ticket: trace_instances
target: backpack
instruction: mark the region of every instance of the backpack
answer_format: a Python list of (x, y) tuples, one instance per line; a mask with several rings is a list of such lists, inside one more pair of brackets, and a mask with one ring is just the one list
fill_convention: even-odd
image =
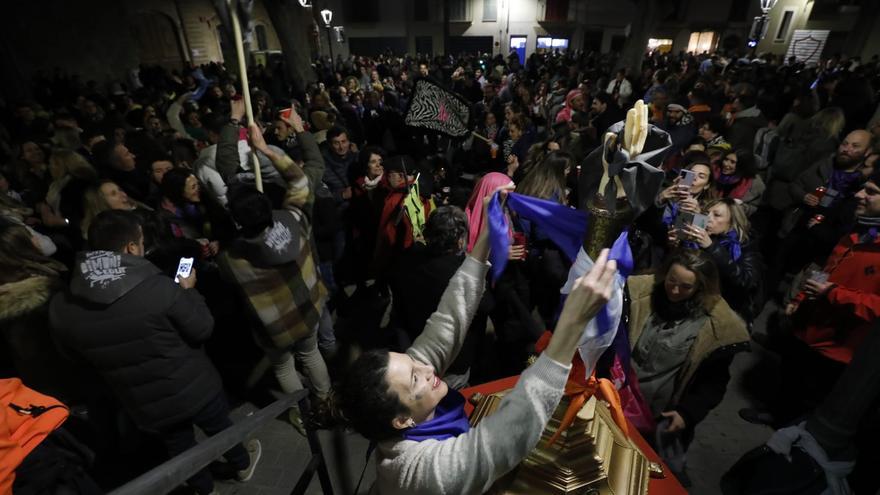
[(758, 171), (766, 171), (773, 163), (779, 141), (779, 134), (775, 128), (765, 127), (758, 130), (756, 134), (753, 146), (753, 152), (755, 158)]

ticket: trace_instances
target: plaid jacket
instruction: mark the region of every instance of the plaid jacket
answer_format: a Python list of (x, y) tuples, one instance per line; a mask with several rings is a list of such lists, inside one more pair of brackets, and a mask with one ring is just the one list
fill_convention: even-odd
[[(310, 185), (316, 183), (323, 172), (323, 161), (313, 137), (307, 133), (299, 134), (305, 163), (301, 171), (287, 155), (281, 155), (273, 159), (273, 164), (289, 184), (284, 204), (285, 209), (273, 211), (273, 226), (254, 239), (242, 239), (235, 242), (217, 258), (225, 278), (236, 284), (243, 292), (250, 308), (261, 324), (255, 332), (259, 343), (265, 347), (286, 348), (315, 331), (328, 293), (318, 272), (313, 247), (309, 215), (313, 200)], [(223, 141), (234, 137), (232, 131), (221, 135), (221, 142), (218, 146), (218, 162), (221, 158), (221, 150), (229, 143)]]
[(289, 231), (298, 230), (292, 237), (297, 246), (291, 247), (299, 253), (294, 260), (279, 265), (265, 265), (249, 254), (257, 254), (245, 241), (237, 243), (219, 257), (219, 263), (226, 277), (241, 288), (252, 311), (263, 326), (255, 332), (260, 344), (268, 347), (285, 348), (310, 335), (317, 327), (327, 295), (327, 291), (318, 272), (310, 238), (310, 226), (307, 218), (300, 211), (275, 211), (276, 223)]

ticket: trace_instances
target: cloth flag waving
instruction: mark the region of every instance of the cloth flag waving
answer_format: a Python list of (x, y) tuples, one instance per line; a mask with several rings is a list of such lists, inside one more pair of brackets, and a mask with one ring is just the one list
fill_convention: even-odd
[(413, 93), (405, 117), (405, 124), (409, 126), (427, 129), (442, 133), (452, 137), (466, 137), (471, 131), (471, 113), (470, 104), (462, 97), (445, 89), (429, 79), (425, 78), (416, 79)]

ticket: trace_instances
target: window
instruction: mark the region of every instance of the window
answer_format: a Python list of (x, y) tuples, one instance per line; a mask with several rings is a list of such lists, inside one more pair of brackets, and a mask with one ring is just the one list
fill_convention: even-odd
[(672, 50), (673, 39), (661, 39), (649, 38), (647, 48), (650, 52), (656, 51), (660, 53), (668, 53)]
[(538, 37), (536, 40), (536, 52), (540, 54), (546, 53), (552, 51), (556, 51), (565, 52), (569, 45), (569, 38)]
[(707, 31), (705, 32), (693, 32), (690, 37), (688, 45), (687, 51), (696, 54), (700, 54), (713, 51), (717, 40), (716, 33), (712, 31)]
[(449, 0), (447, 4), (449, 7), (449, 20), (455, 22), (464, 22), (469, 21), (468, 11), (467, 13), (468, 0)]
[(544, 19), (546, 21), (564, 21), (568, 20), (569, 6), (569, 0), (547, 0)]
[(255, 26), (256, 43), (258, 50), (267, 50), (268, 48), (267, 40), (266, 29), (265, 25), (259, 24)]
[(485, 22), (493, 22), (497, 20), (497, 4), (496, 0), (483, 0), (483, 13), (482, 20)]
[(794, 12), (793, 10), (785, 10), (774, 39), (775, 42), (785, 42), (786, 39), (793, 20)]
[(419, 22), (425, 22), (429, 21), (429, 2), (424, 0), (414, 0), (413, 13), (413, 20)]

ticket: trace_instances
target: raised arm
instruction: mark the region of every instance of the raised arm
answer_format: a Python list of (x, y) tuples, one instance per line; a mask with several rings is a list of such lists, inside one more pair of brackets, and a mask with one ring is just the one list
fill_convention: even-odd
[(409, 444), (403, 454), (383, 461), (392, 464), (399, 464), (396, 469), (380, 470), (380, 474), (395, 472), (395, 479), (379, 479), (380, 486), (393, 486), (399, 491), (410, 493), (440, 493), (471, 494), (484, 493), (496, 480), (519, 464), (537, 444), (545, 427), (562, 396), (576, 348), (584, 327), (598, 312), (610, 297), (615, 278), (616, 263), (607, 261), (608, 250), (604, 250), (589, 273), (578, 280), (568, 297), (550, 343), (545, 351), (532, 366), (523, 373), (514, 390), (503, 399), (497, 411), (480, 422), (478, 426), (455, 438), (442, 441), (430, 440)]
[(485, 228), (473, 251), (465, 260), (450, 281), (442, 297), (437, 309), (429, 318), (422, 333), (407, 351), (415, 359), (434, 366), (438, 373), (442, 374), (454, 360), (462, 347), (468, 329), (476, 313), (485, 290), (486, 276), (489, 266), (486, 261), (488, 256), (488, 242)]
[[(468, 328), (476, 313), (485, 290), (486, 275), (489, 267), (487, 261), (489, 252), (488, 231), (484, 225), (471, 252), (452, 278), (443, 294), (437, 309), (429, 318), (422, 333), (407, 351), (413, 358), (432, 365), (441, 375), (457, 356), (464, 342)], [(505, 187), (498, 190), (509, 191), (512, 187)]]
[(230, 117), (230, 123), (226, 125), (221, 129), (220, 138), (217, 145), (215, 164), (216, 169), (220, 174), (224, 182), (228, 182), (231, 177), (236, 173), (240, 166), (240, 160), (238, 152), (239, 127), (238, 123), (244, 118), (245, 112), (243, 100), (236, 100), (231, 103), (232, 107)]

